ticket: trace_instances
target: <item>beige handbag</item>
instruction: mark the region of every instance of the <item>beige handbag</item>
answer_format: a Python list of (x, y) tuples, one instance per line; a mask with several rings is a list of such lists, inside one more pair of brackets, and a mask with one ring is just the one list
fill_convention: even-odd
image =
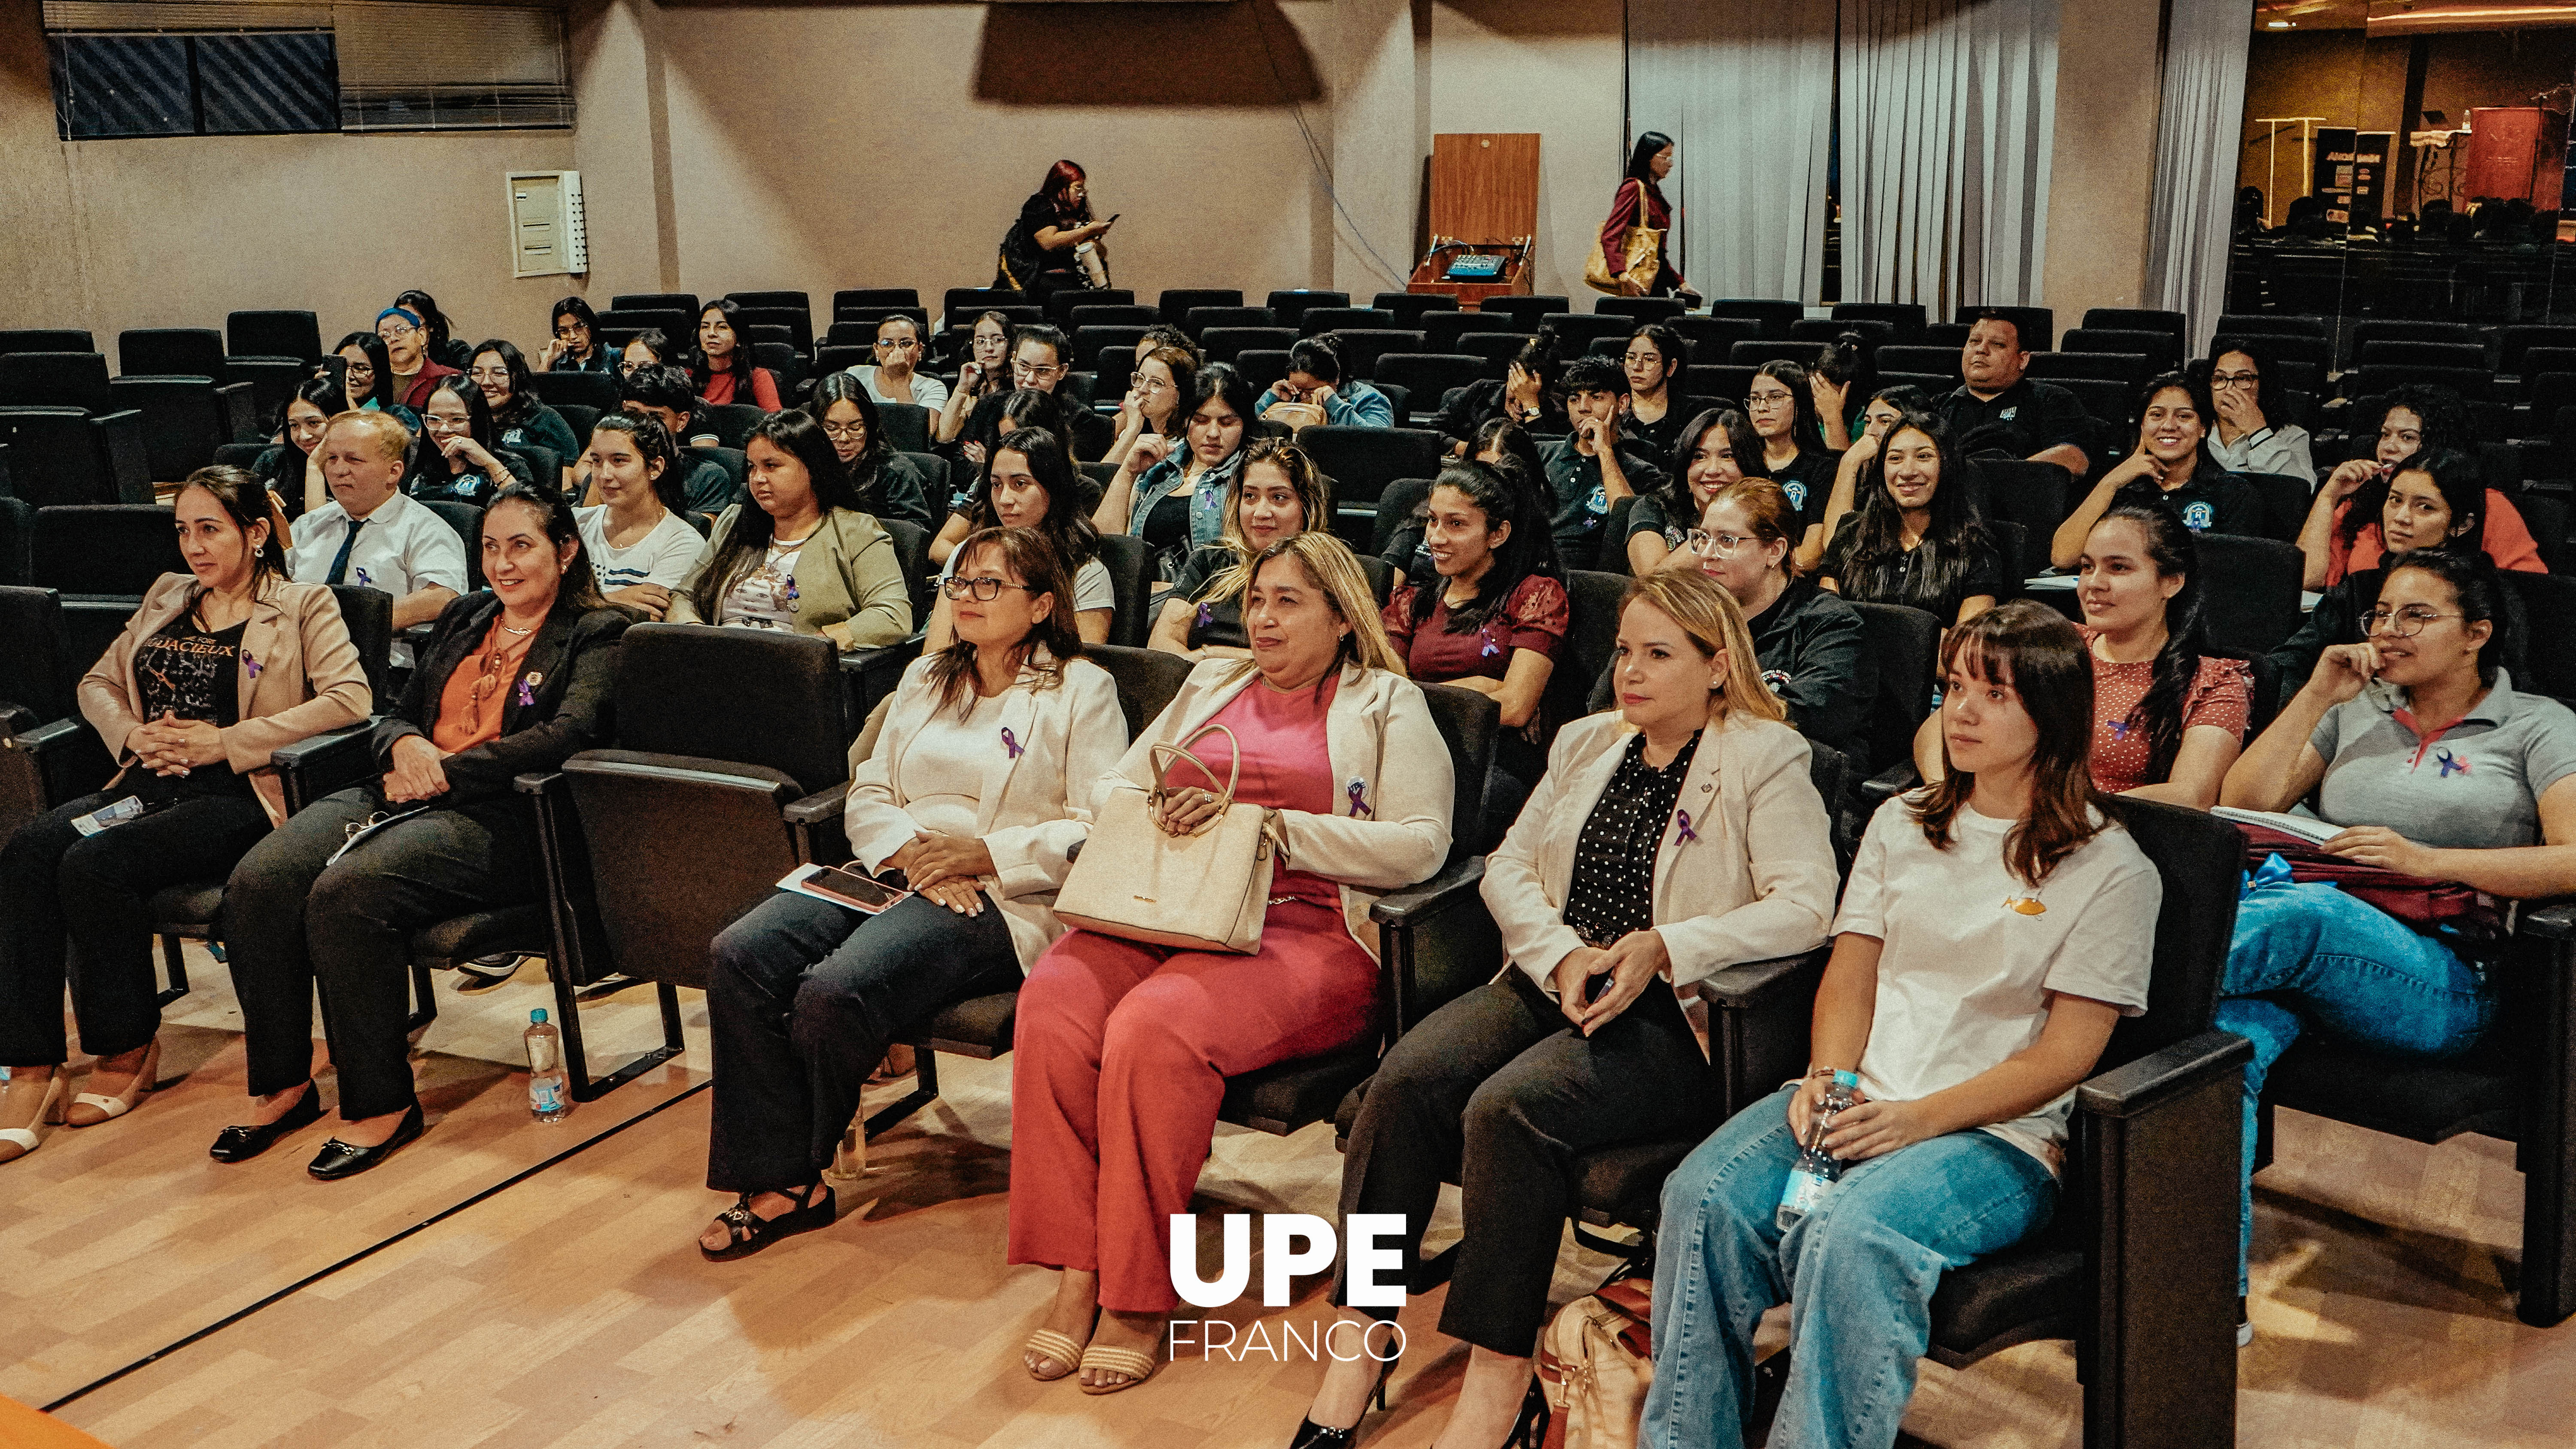
[(1054, 912), (1065, 924), (1131, 940), (1185, 949), (1251, 953), (1258, 950), (1276, 860), (1287, 858), (1284, 830), (1275, 809), (1234, 802), (1240, 770), (1240, 745), (1229, 729), (1211, 723), (1175, 745), (1155, 745), (1150, 752), (1152, 776), (1159, 783), (1173, 765), (1186, 761), (1217, 786), (1216, 776), (1186, 747), (1209, 732), (1224, 734), (1236, 755), (1218, 796), (1218, 814), (1185, 837), (1169, 835), (1154, 820), (1154, 811), (1169, 791), (1160, 784), (1149, 790), (1127, 783), (1111, 788), (1055, 901)]
[(1535, 1382), (1551, 1412), (1544, 1443), (1552, 1449), (1630, 1449), (1637, 1444), (1642, 1410), (1653, 1379), (1650, 1330), (1651, 1280), (1624, 1277), (1564, 1306), (1541, 1332)]
[[(1587, 285), (1603, 293), (1620, 294), (1622, 280), (1634, 281), (1641, 292), (1650, 291), (1660, 271), (1660, 251), (1664, 234), (1662, 230), (1635, 225), (1625, 230), (1621, 237), (1621, 254), (1614, 268), (1597, 235), (1587, 258), (1584, 279)], [(1642, 194), (1639, 200), (1639, 214), (1641, 221), (1646, 213)]]
[(1285, 425), (1291, 429), (1292, 435), (1307, 427), (1324, 425), (1329, 417), (1322, 405), (1306, 402), (1280, 402), (1272, 405), (1262, 416), (1264, 421)]

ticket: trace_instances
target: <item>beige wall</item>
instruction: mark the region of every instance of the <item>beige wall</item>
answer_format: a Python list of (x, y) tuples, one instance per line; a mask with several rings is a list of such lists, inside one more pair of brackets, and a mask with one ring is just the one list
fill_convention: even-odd
[(344, 331), (367, 327), (397, 291), (418, 285), (438, 297), (462, 336), (543, 337), (546, 306), (572, 278), (511, 280), (504, 172), (570, 167), (575, 149), (571, 132), (492, 132), (454, 135), (190, 137), (65, 143), (57, 139), (36, 0), (0, 0), (0, 209), (11, 238), (0, 250), (0, 325), (89, 327), (113, 362), (116, 332), (136, 326), (221, 326), (229, 310), (271, 307), (307, 308), (319, 313), (326, 346)]
[(2159, 0), (2070, 0), (2061, 7), (2054, 141), (2049, 180), (2048, 231), (2041, 300), (2053, 307), (2059, 331), (2075, 328), (2088, 307), (2142, 307), (2160, 102), (2159, 61), (2161, 10)]
[(1589, 250), (1613, 200), (1628, 144), (1624, 116), (1624, 7), (1620, 0), (1479, 0), (1471, 5), (1435, 5), (1432, 18), (1431, 124), (1434, 132), (1539, 132), (1542, 137), (1534, 292), (1569, 296), (1579, 312), (1591, 309), (1581, 275)]

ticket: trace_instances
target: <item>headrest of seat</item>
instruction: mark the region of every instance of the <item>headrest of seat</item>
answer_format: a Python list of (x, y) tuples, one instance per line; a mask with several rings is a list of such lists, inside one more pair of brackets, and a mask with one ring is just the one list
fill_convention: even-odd
[(723, 760), (781, 770), (809, 794), (845, 780), (850, 733), (838, 654), (829, 641), (816, 636), (687, 624), (640, 624), (623, 635), (615, 693), (615, 732), (620, 749)]

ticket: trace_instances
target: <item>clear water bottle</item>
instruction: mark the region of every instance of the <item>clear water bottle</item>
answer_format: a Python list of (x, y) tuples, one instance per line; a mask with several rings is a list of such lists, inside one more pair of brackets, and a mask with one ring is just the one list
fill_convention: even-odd
[(560, 1029), (550, 1023), (547, 1009), (533, 1009), (524, 1039), (531, 1072), (529, 1088), (531, 1113), (535, 1120), (545, 1122), (560, 1121), (569, 1116), (574, 1107), (563, 1062)]
[(1783, 1233), (1820, 1205), (1844, 1172), (1844, 1164), (1824, 1151), (1821, 1144), (1837, 1113), (1855, 1104), (1858, 1081), (1856, 1072), (1836, 1071), (1810, 1129), (1809, 1139), (1787, 1177), (1775, 1219)]

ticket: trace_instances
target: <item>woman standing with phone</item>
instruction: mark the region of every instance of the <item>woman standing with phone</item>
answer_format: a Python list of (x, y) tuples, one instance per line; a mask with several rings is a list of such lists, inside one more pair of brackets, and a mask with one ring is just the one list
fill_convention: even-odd
[(1001, 245), (994, 288), (1019, 290), (1038, 306), (1056, 291), (1102, 285), (1090, 279), (1085, 258), (1095, 260), (1105, 275), (1106, 251), (1101, 242), (1117, 218), (1094, 222), (1088, 200), (1087, 177), (1082, 167), (1069, 160), (1059, 160), (1048, 170), (1040, 188), (1028, 198)]

